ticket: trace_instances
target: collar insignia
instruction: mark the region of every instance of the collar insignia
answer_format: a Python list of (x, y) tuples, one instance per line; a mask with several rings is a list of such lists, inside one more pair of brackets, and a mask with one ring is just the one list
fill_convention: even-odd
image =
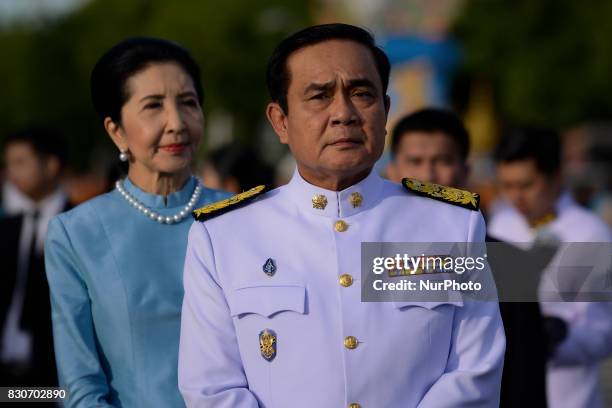
[(357, 208), (361, 206), (363, 202), (363, 196), (358, 192), (353, 192), (352, 194), (351, 192), (350, 198), (349, 200), (353, 208)]
[(324, 210), (328, 203), (328, 201), (325, 195), (319, 194), (317, 194), (312, 197), (312, 202), (313, 208), (321, 210)]
[(531, 228), (536, 229), (540, 228), (548, 224), (556, 219), (556, 213), (552, 212), (551, 212), (529, 223)]

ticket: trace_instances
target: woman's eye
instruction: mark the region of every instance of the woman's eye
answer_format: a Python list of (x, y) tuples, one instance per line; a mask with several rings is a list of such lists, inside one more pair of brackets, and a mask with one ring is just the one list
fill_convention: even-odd
[(194, 99), (183, 100), (183, 104), (188, 106), (195, 107), (198, 105), (197, 101)]

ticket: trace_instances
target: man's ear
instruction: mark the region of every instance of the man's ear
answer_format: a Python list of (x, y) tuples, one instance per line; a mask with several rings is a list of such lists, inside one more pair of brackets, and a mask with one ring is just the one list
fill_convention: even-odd
[(120, 125), (113, 121), (109, 116), (104, 119), (104, 126), (107, 133), (120, 151), (127, 151), (128, 149), (127, 142), (123, 130)]
[(243, 191), (239, 183), (237, 178), (233, 176), (229, 176), (224, 180), (221, 190), (233, 193), (238, 194)]
[(59, 158), (55, 156), (51, 155), (44, 159), (45, 172), (46, 174), (51, 176), (52, 180), (53, 179), (57, 178), (60, 174), (61, 167)]
[(266, 112), (267, 117), (279, 139), (282, 144), (288, 144), (287, 116), (281, 106), (276, 102), (271, 102), (267, 105)]

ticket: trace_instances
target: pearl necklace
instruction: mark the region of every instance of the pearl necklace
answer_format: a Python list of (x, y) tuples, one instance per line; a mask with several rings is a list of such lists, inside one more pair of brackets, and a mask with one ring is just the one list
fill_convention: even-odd
[(197, 202), (201, 193), (202, 189), (198, 181), (187, 205), (178, 213), (172, 216), (164, 216), (147, 207), (126, 191), (121, 180), (118, 180), (115, 185), (116, 188), (126, 201), (135, 208), (150, 219), (162, 224), (174, 224), (180, 222), (191, 213)]

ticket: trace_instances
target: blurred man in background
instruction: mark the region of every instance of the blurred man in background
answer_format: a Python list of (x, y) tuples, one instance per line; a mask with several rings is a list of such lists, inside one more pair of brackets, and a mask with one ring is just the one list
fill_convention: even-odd
[(272, 185), (274, 177), (274, 170), (263, 161), (258, 153), (253, 147), (230, 143), (214, 150), (207, 155), (201, 172), (204, 185), (211, 188), (236, 193), (240, 193), (260, 184)]
[(28, 386), (56, 385), (56, 376), (51, 329), (49, 297), (42, 252), (48, 222), (55, 215), (69, 208), (68, 199), (60, 188), (60, 176), (65, 160), (65, 152), (60, 136), (55, 130), (39, 127), (27, 129), (13, 134), (6, 139), (4, 153), (7, 179), (24, 197), (20, 214), (6, 217), (0, 221), (0, 258), (3, 264), (0, 274), (1, 283), (0, 296), (0, 385)]
[(466, 161), (469, 151), (469, 136), (461, 120), (453, 113), (439, 109), (429, 108), (418, 111), (403, 118), (399, 121), (392, 132), (391, 147), (391, 161), (387, 168), (387, 173), (390, 179), (397, 182), (406, 177), (459, 188), (465, 188), (469, 174), (469, 166)]
[[(509, 204), (494, 213), (489, 224), (489, 234), (509, 242), (533, 244), (538, 242), (577, 243), (610, 242), (610, 231), (603, 221), (588, 211), (577, 205), (568, 192), (563, 191), (560, 173), (560, 143), (558, 134), (550, 130), (530, 128), (520, 128), (509, 131), (496, 150), (497, 175), (500, 192)], [(612, 353), (612, 316), (609, 302), (540, 302), (545, 319), (549, 357), (547, 376), (547, 398), (550, 407), (603, 407), (599, 387), (599, 362)], [(590, 276), (576, 269), (573, 276), (565, 276), (564, 280), (582, 283)], [(540, 298), (544, 292), (542, 284), (548, 282), (551, 269), (547, 268), (541, 277)], [(563, 265), (577, 265), (566, 257), (568, 250), (558, 251), (556, 257), (563, 256)], [(571, 289), (576, 292), (580, 291), (581, 286)], [(608, 266), (594, 263), (595, 267)], [(556, 282), (565, 283), (557, 277)], [(595, 290), (605, 290), (598, 286)], [(610, 254), (604, 254), (604, 260)]]
[[(469, 178), (470, 168), (467, 159), (470, 150), (469, 135), (460, 118), (450, 111), (433, 108), (426, 108), (403, 117), (393, 129), (391, 143), (391, 161), (387, 168), (388, 175), (394, 181), (400, 182), (404, 177), (465, 189)], [(535, 406), (545, 406), (545, 369), (544, 340), (541, 327), (541, 316), (537, 303), (513, 303), (501, 302), (500, 309), (506, 336), (506, 350), (500, 402), (500, 407), (513, 407), (519, 404), (529, 403)], [(496, 272), (494, 259), (490, 259), (494, 275)]]

